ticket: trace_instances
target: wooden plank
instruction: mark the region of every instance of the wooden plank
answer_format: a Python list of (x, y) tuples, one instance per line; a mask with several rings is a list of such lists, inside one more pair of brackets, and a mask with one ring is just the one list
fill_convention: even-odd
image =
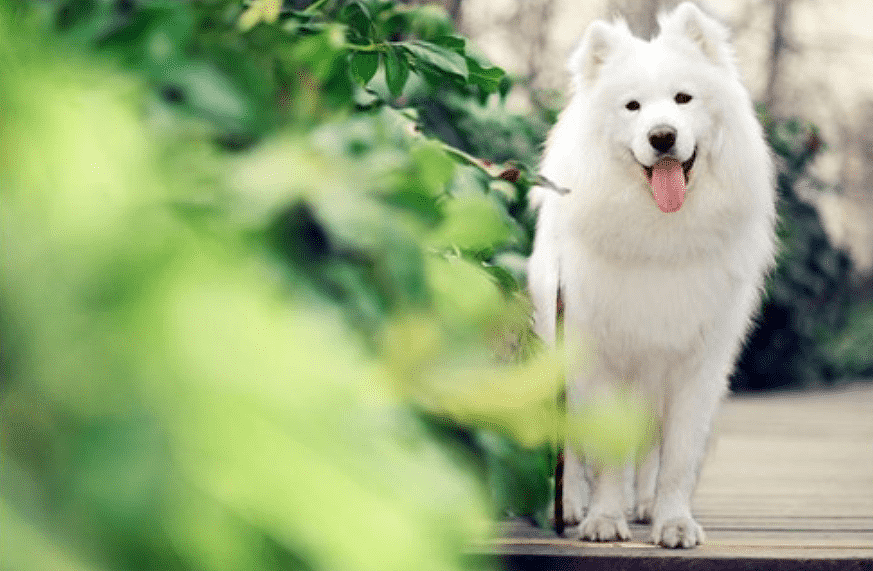
[(632, 525), (632, 542), (596, 544), (565, 537), (518, 522), (503, 523), (496, 543), (478, 548), (479, 553), (500, 554), (511, 569), (746, 569), (759, 571), (791, 569), (873, 571), (873, 384), (866, 383), (834, 391), (811, 393), (784, 393), (759, 397), (731, 397), (723, 406), (693, 504), (695, 513), (707, 534), (706, 544), (693, 550), (665, 550), (648, 543), (649, 526)]
[(516, 555), (529, 554), (570, 555), (590, 557), (615, 556), (642, 556), (658, 558), (685, 557), (699, 559), (747, 558), (865, 560), (870, 562), (873, 570), (873, 530), (822, 530), (805, 528), (775, 530), (763, 528), (739, 529), (728, 527), (712, 527), (707, 530), (707, 541), (703, 546), (690, 550), (669, 550), (656, 547), (648, 542), (649, 526), (631, 525), (632, 540), (628, 542), (602, 543), (583, 542), (571, 537), (557, 537), (551, 531), (537, 529), (521, 522), (506, 523), (501, 531), (501, 539), (491, 547), (496, 553)]
[(855, 517), (857, 529), (873, 529), (873, 385), (864, 384), (837, 391), (810, 393), (788, 393), (764, 397), (736, 397), (728, 400), (721, 411), (709, 456), (704, 466), (694, 502), (695, 512), (703, 519), (712, 516), (744, 526), (743, 519), (765, 516), (791, 516), (820, 522), (822, 517)]

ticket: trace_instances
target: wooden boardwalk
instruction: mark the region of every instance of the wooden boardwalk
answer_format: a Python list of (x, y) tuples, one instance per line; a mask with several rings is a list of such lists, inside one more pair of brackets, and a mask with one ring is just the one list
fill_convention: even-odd
[(795, 570), (873, 571), (873, 384), (867, 383), (835, 391), (808, 393), (783, 393), (759, 397), (732, 397), (724, 404), (693, 504), (694, 513), (708, 535), (704, 546), (685, 551), (656, 548), (647, 542), (649, 526), (632, 525), (633, 541), (624, 543), (598, 544), (558, 537), (552, 532), (517, 523), (505, 523), (501, 540), (485, 551), (499, 554), (509, 569), (710, 570), (788, 571)]

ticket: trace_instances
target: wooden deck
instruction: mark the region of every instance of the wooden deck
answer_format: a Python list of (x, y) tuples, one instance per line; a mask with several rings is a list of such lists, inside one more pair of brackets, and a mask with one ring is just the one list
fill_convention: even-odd
[(485, 551), (498, 554), (509, 569), (709, 570), (796, 570), (873, 571), (873, 384), (867, 383), (836, 391), (730, 398), (723, 407), (694, 501), (694, 512), (707, 534), (706, 544), (693, 550), (666, 550), (647, 544), (648, 526), (632, 526), (633, 540), (625, 543), (599, 544), (558, 537), (552, 532), (517, 523), (504, 524), (502, 539)]

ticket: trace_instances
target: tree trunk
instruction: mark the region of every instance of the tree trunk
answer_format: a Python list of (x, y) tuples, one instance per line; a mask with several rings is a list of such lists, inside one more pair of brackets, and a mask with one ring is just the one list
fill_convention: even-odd
[(768, 71), (767, 82), (764, 95), (764, 102), (768, 110), (775, 115), (782, 115), (783, 110), (779, 107), (782, 102), (782, 82), (784, 57), (785, 53), (790, 47), (788, 36), (790, 29), (790, 10), (793, 0), (774, 0), (772, 24), (772, 35), (768, 60)]
[(611, 15), (621, 15), (627, 22), (632, 32), (636, 35), (645, 39), (651, 38), (658, 32), (657, 15), (662, 11), (667, 10), (676, 4), (677, 0), (610, 0), (608, 9)]
[(444, 6), (449, 15), (455, 24), (456, 28), (460, 27), (461, 11), (461, 0), (444, 0)]

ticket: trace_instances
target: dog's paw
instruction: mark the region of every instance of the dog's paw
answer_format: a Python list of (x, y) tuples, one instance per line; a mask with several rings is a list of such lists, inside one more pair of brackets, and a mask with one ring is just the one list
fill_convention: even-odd
[(652, 541), (656, 544), (668, 548), (691, 548), (701, 544), (704, 540), (704, 533), (702, 528), (695, 520), (690, 517), (682, 517), (655, 524), (652, 535)]
[(593, 515), (589, 515), (582, 522), (579, 529), (580, 539), (601, 542), (624, 541), (629, 540), (631, 536), (629, 528), (623, 516)]
[(639, 499), (633, 511), (633, 518), (634, 522), (647, 524), (651, 522), (654, 508), (654, 499), (652, 498)]

